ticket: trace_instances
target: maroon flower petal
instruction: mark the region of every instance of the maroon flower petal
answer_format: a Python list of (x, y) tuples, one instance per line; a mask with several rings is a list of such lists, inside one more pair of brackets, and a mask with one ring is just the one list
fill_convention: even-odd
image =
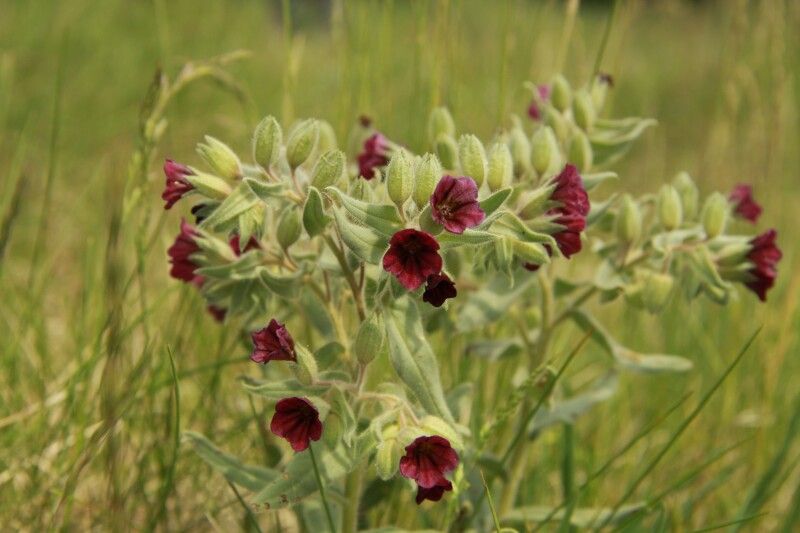
[(234, 234), (229, 240), (229, 244), (236, 255), (239, 256), (242, 254), (254, 249), (260, 249), (261, 247), (258, 241), (254, 237), (250, 237), (242, 253), (240, 246), (240, 238), (238, 234)]
[(297, 397), (291, 397), (280, 400), (276, 405), (276, 410), (270, 424), (270, 429), (274, 434), (287, 440), (294, 451), (301, 452), (308, 448), (310, 441), (318, 441), (321, 437), (323, 428), (320, 420), (318, 411), (312, 403), (305, 398)]
[(208, 305), (207, 310), (217, 322), (223, 322), (227, 313), (227, 309), (223, 308), (213, 305)]
[(445, 273), (439, 273), (428, 276), (425, 290), (422, 297), (423, 301), (427, 302), (435, 307), (440, 307), (446, 300), (457, 296), (457, 290), (453, 281)]
[(251, 334), (251, 336), (254, 346), (250, 359), (254, 362), (261, 364), (265, 364), (273, 360), (281, 360), (296, 361), (296, 356), (294, 348), (294, 342), (292, 337), (284, 325), (280, 323), (273, 318), (266, 327)]
[(375, 169), (385, 166), (389, 163), (389, 154), (391, 145), (386, 137), (379, 133), (375, 133), (368, 138), (364, 143), (362, 152), (357, 156), (357, 160), (359, 167), (359, 175), (368, 180), (374, 179), (375, 174)]
[(467, 228), (475, 227), (484, 220), (485, 214), (477, 201), (478, 189), (473, 179), (468, 177), (456, 177), (445, 175), (438, 183), (430, 199), (431, 209), (431, 215), (433, 219), (451, 233), (460, 234)]
[(458, 454), (451, 446), (449, 441), (443, 437), (434, 435), (435, 436), (420, 436), (405, 448), (406, 454), (401, 458), (399, 467), (402, 475), (410, 479), (414, 479), (420, 487), (428, 489), (447, 482), (443, 474), (455, 469), (459, 461)]
[(197, 253), (200, 249), (195, 240), (198, 235), (197, 230), (183, 220), (181, 220), (180, 231), (173, 244), (167, 251), (171, 265), (170, 276), (188, 283), (191, 282), (202, 284), (202, 281), (198, 280), (199, 276), (195, 276), (195, 271), (198, 267), (191, 259), (192, 254)]
[(442, 266), (442, 259), (438, 252), (439, 244), (430, 234), (413, 229), (404, 229), (395, 233), (390, 240), (390, 246), (383, 258), (383, 266), (386, 271), (394, 275), (407, 290), (415, 290), (421, 286), (430, 275), (440, 273)]
[(782, 253), (776, 243), (777, 232), (773, 228), (766, 232), (753, 238), (750, 242), (751, 249), (746, 258), (754, 265), (748, 272), (753, 279), (744, 284), (755, 293), (761, 301), (766, 301), (766, 292), (773, 287), (777, 274), (777, 265), (782, 257)]
[(553, 222), (564, 226), (564, 230), (553, 235), (562, 254), (568, 259), (582, 249), (580, 234), (585, 228), (587, 216), (590, 210), (590, 202), (587, 194), (583, 186), (582, 180), (575, 166), (567, 164), (564, 169), (555, 179), (556, 186), (550, 199), (560, 205), (549, 210), (547, 214), (555, 216)]
[(732, 191), (729, 196), (729, 200), (734, 204), (734, 213), (739, 217), (754, 223), (757, 221), (762, 212), (762, 208), (755, 200), (752, 194), (752, 186), (745, 184), (738, 184)]
[(172, 160), (166, 159), (163, 169), (165, 174), (165, 188), (162, 194), (162, 199), (166, 202), (165, 209), (168, 210), (187, 193), (195, 188), (186, 178), (186, 176), (195, 174), (189, 168)]
[(415, 501), (419, 506), (423, 501), (428, 500), (436, 502), (440, 501), (445, 491), (452, 491), (452, 482), (445, 480), (444, 483), (441, 483), (429, 488), (425, 488), (418, 485)]
[(540, 85), (537, 87), (539, 99), (533, 97), (528, 108), (528, 116), (533, 120), (538, 121), (542, 119), (542, 114), (539, 106), (540, 102), (549, 100), (551, 90), (550, 89), (549, 85)]

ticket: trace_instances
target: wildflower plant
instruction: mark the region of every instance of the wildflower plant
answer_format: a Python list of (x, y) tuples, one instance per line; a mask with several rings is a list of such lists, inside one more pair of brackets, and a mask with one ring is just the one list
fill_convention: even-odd
[[(418, 154), (363, 119), (351, 135), (352, 154), (344, 154), (329, 124), (313, 118), (283, 125), (267, 116), (254, 130), (251, 154), (243, 158), (221, 141), (209, 136), (197, 147), (200, 163), (165, 161), (165, 209), (193, 206), (169, 252), (172, 277), (197, 287), (214, 319), (250, 333), (254, 377), (242, 377), (243, 392), (274, 404), (270, 430), (289, 443), (283, 460), (272, 469), (243, 464), (192, 431), (185, 436), (205, 460), (247, 491), (246, 502), (259, 509), (295, 508), (310, 530), (356, 530), (365, 491), (386, 483), (418, 504), (437, 505), (436, 527), (489, 527), (494, 509), (486, 500), (480, 465), (493, 464), (487, 483), (499, 489), (498, 519), (513, 525), (516, 505), (532, 504), (519, 491), (529, 445), (545, 430), (572, 422), (615, 391), (617, 372), (683, 372), (691, 369), (691, 360), (676, 355), (644, 354), (621, 344), (585, 306), (596, 298), (604, 307), (619, 302), (656, 314), (675, 298), (708, 298), (723, 305), (736, 296), (738, 283), (765, 300), (775, 280), (780, 256), (774, 229), (753, 237), (735, 218), (754, 222), (762, 212), (746, 184), (702, 199), (693, 179), (683, 171), (648, 195), (600, 192), (619, 179), (612, 167), (655, 121), (601, 116), (612, 78), (601, 74), (579, 89), (558, 75), (546, 85), (530, 86), (532, 97), (523, 118), (512, 116), (508, 125), (487, 141), (458, 130), (447, 108), (434, 108), (427, 122), (429, 149)], [(552, 365), (563, 356), (550, 346), (555, 331), (572, 323), (607, 353), (607, 369), (586, 392), (571, 396)], [(441, 366), (444, 359), (468, 366), (472, 357), (515, 362), (520, 378), (495, 412), (478, 412), (468, 373)], [(444, 348), (458, 353), (436, 354), (430, 336), (444, 336)], [(321, 495), (326, 519), (322, 519), (315, 493)]]

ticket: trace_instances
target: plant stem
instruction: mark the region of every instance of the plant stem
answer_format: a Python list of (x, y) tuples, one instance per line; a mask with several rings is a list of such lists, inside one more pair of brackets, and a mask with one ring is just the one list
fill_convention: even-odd
[(356, 533), (358, 525), (358, 512), (363, 478), (361, 468), (357, 468), (346, 477), (345, 488), (345, 500), (347, 503), (344, 507), (343, 511), (341, 533)]
[(313, 447), (310, 442), (308, 448), (315, 475), (326, 515), (331, 533), (336, 533), (334, 522), (327, 499), (325, 494), (324, 485), (321, 478), (318, 467)]
[(358, 314), (359, 320), (363, 322), (366, 318), (366, 314), (362, 297), (362, 293), (352, 271), (349, 267), (343, 252), (329, 236), (324, 237), (326, 243), (334, 254), (338, 261), (346, 280), (352, 291)]

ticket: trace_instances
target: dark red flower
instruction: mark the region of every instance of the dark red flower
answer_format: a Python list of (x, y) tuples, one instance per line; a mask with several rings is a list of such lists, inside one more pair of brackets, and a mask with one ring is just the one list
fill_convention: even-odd
[(390, 246), (383, 258), (383, 268), (388, 272), (394, 275), (407, 290), (415, 290), (425, 282), (430, 275), (440, 273), (442, 266), (442, 259), (438, 252), (439, 244), (429, 233), (412, 229), (404, 229), (395, 233), (390, 240)]
[(431, 215), (433, 219), (451, 233), (460, 234), (467, 228), (473, 227), (481, 223), (486, 217), (477, 200), (478, 188), (473, 179), (468, 177), (456, 177), (444, 175), (437, 185), (430, 199)]
[(537, 121), (541, 120), (542, 116), (539, 104), (541, 101), (545, 101), (549, 99), (551, 90), (549, 85), (538, 85), (537, 89), (539, 98), (533, 98), (528, 108), (528, 116), (532, 119)]
[(761, 214), (762, 208), (754, 199), (752, 193), (752, 186), (745, 184), (737, 184), (729, 195), (729, 199), (733, 204), (734, 214), (753, 223), (755, 223)]
[(359, 175), (368, 180), (374, 179), (375, 168), (386, 166), (389, 162), (389, 152), (391, 146), (387, 138), (380, 133), (373, 133), (364, 143), (362, 152), (358, 155), (357, 159), (359, 167)]
[(223, 308), (213, 305), (208, 305), (207, 310), (217, 322), (223, 322), (227, 313), (227, 309)]
[(180, 232), (172, 246), (167, 251), (172, 266), (170, 270), (170, 275), (176, 279), (201, 285), (203, 277), (195, 275), (195, 270), (199, 267), (191, 259), (192, 255), (200, 250), (195, 239), (198, 235), (196, 229), (181, 219)]
[(162, 194), (162, 199), (166, 202), (165, 209), (168, 210), (187, 193), (195, 188), (186, 178), (186, 176), (195, 175), (193, 171), (187, 167), (167, 158), (163, 168), (165, 176), (165, 188)]
[(441, 500), (444, 492), (452, 490), (452, 483), (446, 479), (444, 482), (429, 488), (424, 488), (418, 485), (416, 497), (416, 502), (418, 505), (427, 499), (435, 502)]
[(270, 428), (274, 434), (287, 440), (294, 451), (301, 452), (308, 448), (310, 441), (317, 441), (321, 438), (323, 427), (319, 417), (319, 412), (309, 400), (299, 397), (290, 397), (278, 401), (276, 405), (276, 411), (271, 421)]
[(751, 262), (753, 266), (748, 272), (752, 279), (744, 284), (757, 295), (761, 301), (766, 301), (766, 292), (773, 287), (777, 274), (777, 264), (782, 257), (782, 252), (777, 246), (776, 242), (777, 233), (773, 228), (766, 232), (753, 238), (750, 242), (751, 249), (746, 258)]
[(550, 200), (561, 204), (549, 210), (547, 214), (556, 216), (552, 222), (565, 226), (563, 230), (553, 235), (562, 254), (567, 258), (580, 251), (582, 246), (580, 237), (580, 233), (585, 229), (586, 219), (590, 209), (590, 204), (588, 196), (583, 186), (581, 178), (575, 166), (567, 164), (564, 169), (555, 179), (556, 187), (551, 196)]
[(254, 346), (250, 359), (256, 363), (265, 364), (273, 360), (283, 360), (296, 361), (296, 356), (294, 348), (294, 342), (292, 337), (284, 325), (280, 323), (273, 318), (266, 327), (251, 334), (251, 336)]
[(236, 255), (239, 256), (242, 254), (254, 249), (260, 249), (261, 247), (258, 241), (254, 237), (250, 237), (242, 253), (240, 246), (240, 238), (238, 234), (234, 234), (229, 240), (229, 244)]
[(422, 300), (436, 307), (440, 307), (446, 300), (457, 296), (457, 291), (454, 282), (444, 273), (428, 275), (426, 287), (423, 293)]
[(454, 470), (459, 462), (458, 454), (451, 446), (449, 441), (441, 436), (434, 435), (432, 436), (420, 436), (405, 448), (406, 454), (401, 458), (399, 466), (401, 474), (405, 477), (414, 480), (422, 489), (430, 489), (434, 487), (449, 484), (443, 474)]

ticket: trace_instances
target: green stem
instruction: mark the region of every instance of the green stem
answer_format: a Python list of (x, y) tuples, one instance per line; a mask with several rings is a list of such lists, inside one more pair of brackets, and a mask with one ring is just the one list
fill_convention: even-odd
[(343, 509), (341, 533), (356, 533), (358, 525), (358, 514), (363, 478), (361, 468), (357, 468), (346, 477), (345, 490), (345, 500), (347, 503)]
[(353, 294), (359, 319), (362, 323), (366, 318), (366, 314), (362, 297), (362, 293), (353, 272), (349, 267), (343, 252), (329, 236), (325, 236), (324, 239), (338, 261), (347, 282)]
[(331, 533), (336, 533), (335, 525), (325, 493), (324, 486), (321, 478), (313, 448), (310, 442), (308, 448), (314, 472), (318, 485), (321, 497), (328, 522)]

